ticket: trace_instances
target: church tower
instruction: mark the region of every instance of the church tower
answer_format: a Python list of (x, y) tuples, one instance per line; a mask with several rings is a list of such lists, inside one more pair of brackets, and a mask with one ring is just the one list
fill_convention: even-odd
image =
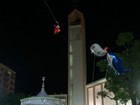
[(85, 105), (85, 95), (86, 77), (86, 49), (85, 32), (85, 22), (83, 14), (79, 11), (80, 10), (75, 9), (68, 15), (68, 105)]

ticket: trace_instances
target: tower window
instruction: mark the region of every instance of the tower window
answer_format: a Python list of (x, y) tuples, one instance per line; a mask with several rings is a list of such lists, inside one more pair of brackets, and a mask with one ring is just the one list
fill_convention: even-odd
[(70, 25), (80, 25), (81, 21), (78, 17), (76, 20), (75, 18), (74, 22), (73, 20)]

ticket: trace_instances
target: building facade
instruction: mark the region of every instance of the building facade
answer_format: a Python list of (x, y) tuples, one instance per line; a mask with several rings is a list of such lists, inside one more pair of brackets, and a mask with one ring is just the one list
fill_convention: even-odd
[(13, 93), (15, 89), (15, 84), (16, 72), (11, 69), (3, 64), (1, 62), (0, 65), (0, 93), (6, 94), (11, 93)]

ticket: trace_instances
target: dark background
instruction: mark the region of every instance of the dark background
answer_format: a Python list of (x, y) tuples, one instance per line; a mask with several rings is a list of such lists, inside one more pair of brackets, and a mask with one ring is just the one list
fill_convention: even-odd
[[(72, 10), (76, 8), (82, 12), (85, 18), (86, 25), (86, 29), (87, 65), (87, 76), (88, 74), (87, 83), (92, 82), (93, 62), (94, 64), (93, 56), (90, 51), (91, 44), (95, 43), (99, 43), (103, 47), (108, 46), (110, 51), (115, 51), (120, 50), (115, 46), (115, 42), (117, 35), (121, 32), (133, 32), (135, 37), (139, 39), (139, 31), (140, 27), (139, 22), (140, 17), (139, 14), (140, 7), (139, 6), (139, 2), (132, 1), (128, 2), (117, 1), (93, 0), (89, 1), (85, 0), (77, 0), (77, 3), (75, 3), (71, 0), (46, 0), (47, 4), (48, 4), (51, 11), (57, 20), (60, 24), (61, 28), (61, 32), (57, 35), (53, 35), (54, 19), (47, 6), (43, 0), (10, 0), (4, 2), (2, 6), (2, 14), (0, 40), (0, 62), (4, 64), (12, 69), (16, 72), (16, 92), (23, 92), (28, 94), (32, 94), (36, 95), (40, 91), (41, 87), (42, 80), (42, 76), (46, 77), (45, 83), (46, 89), (47, 94), (62, 93), (67, 93), (67, 84), (68, 58), (67, 54), (68, 48), (68, 27), (67, 25), (68, 15)], [(102, 77), (101, 73), (97, 69), (96, 74), (96, 79)]]

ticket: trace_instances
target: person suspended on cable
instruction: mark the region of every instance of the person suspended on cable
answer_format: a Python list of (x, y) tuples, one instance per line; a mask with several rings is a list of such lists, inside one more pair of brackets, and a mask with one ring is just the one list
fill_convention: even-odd
[(58, 34), (60, 31), (60, 26), (58, 22), (56, 20), (56, 23), (54, 25), (54, 34)]
[(59, 33), (60, 31), (60, 26), (58, 22), (57, 22), (55, 17), (48, 4), (46, 1), (47, 0), (44, 0), (44, 1), (50, 12), (55, 21), (54, 28), (54, 35)]

